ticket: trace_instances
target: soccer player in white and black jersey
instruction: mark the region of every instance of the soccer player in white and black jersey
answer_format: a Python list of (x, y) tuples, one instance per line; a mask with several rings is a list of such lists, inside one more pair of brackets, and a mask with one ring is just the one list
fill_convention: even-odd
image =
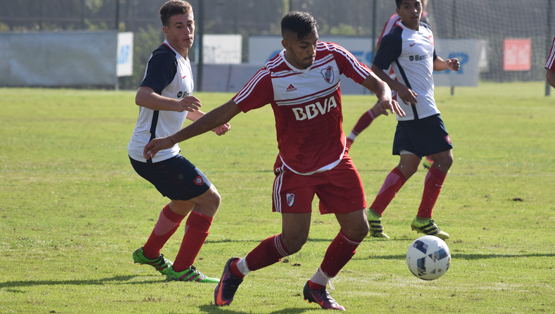
[(403, 115), (398, 104), (392, 100), (389, 87), (345, 49), (333, 43), (319, 42), (316, 21), (310, 14), (303, 12), (290, 12), (282, 19), (281, 26), (284, 50), (273, 58), (227, 103), (211, 111), (194, 123), (169, 137), (154, 140), (145, 147), (145, 157), (149, 158), (161, 149), (203, 133), (218, 125), (225, 123), (241, 112), (246, 112), (270, 104), (274, 112), (279, 153), (274, 166), (273, 210), (282, 214), (282, 232), (263, 241), (243, 258), (232, 258), (227, 261), (221, 280), (214, 293), (215, 303), (219, 305), (229, 305), (232, 301), (239, 284), (248, 273), (274, 264), (284, 257), (299, 251), (307, 240), (311, 221), (311, 205), (315, 194), (320, 200), (320, 214), (335, 214), (341, 228), (336, 237), (331, 243), (319, 268), (305, 286), (303, 292), (304, 298), (310, 302), (316, 302), (324, 309), (345, 310), (328, 293), (325, 286), (349, 261), (368, 232), (369, 228), (366, 218), (366, 203), (361, 179), (345, 148), (345, 136), (342, 130), (342, 108), (340, 88), (340, 75), (344, 74), (375, 93), (383, 109)]
[[(166, 39), (162, 45), (153, 52), (148, 62), (145, 76), (136, 96), (136, 103), (139, 107), (139, 116), (128, 147), (128, 152), (132, 166), (139, 175), (153, 184), (162, 195), (171, 200), (162, 210), (153, 231), (145, 244), (133, 253), (135, 263), (151, 265), (170, 280), (216, 283), (219, 279), (205, 276), (194, 267), (193, 263), (206, 238), (214, 216), (220, 204), (220, 197), (216, 189), (200, 170), (181, 155), (179, 145), (174, 143), (152, 158), (143, 158), (143, 151), (146, 144), (154, 138), (167, 136), (181, 129), (186, 118), (194, 121), (205, 114), (199, 110), (200, 102), (193, 94), (193, 78), (190, 64), (187, 54), (193, 44), (194, 36), (194, 17), (191, 5), (184, 0), (173, 0), (165, 3), (159, 11)], [(184, 237), (174, 263), (166, 259), (160, 252), (167, 241), (176, 231), (187, 215)], [(228, 123), (213, 127), (215, 133), (219, 135), (225, 134), (229, 129)]]
[[(399, 117), (393, 145), (393, 155), (400, 155), (400, 163), (388, 175), (369, 210), (368, 217), (376, 222), (370, 226), (376, 232), (383, 232), (381, 221), (382, 215), (388, 205), (403, 185), (417, 170), (422, 157), (429, 155), (434, 161), (425, 178), (424, 191), (418, 212), (411, 225), (413, 230), (445, 239), (450, 238), (447, 233), (439, 229), (432, 218), (432, 211), (453, 160), (451, 140), (447, 132), (434, 99), (433, 71), (453, 70), (458, 72), (460, 64), (456, 58), (444, 60), (435, 54), (433, 34), (427, 25), (420, 22), (422, 7), (420, 0), (396, 0), (397, 12), (402, 21), (388, 34), (384, 36), (372, 66), (372, 70), (393, 89), (397, 92), (400, 105), (407, 114), (403, 117)], [(384, 72), (391, 64), (398, 80), (393, 80)]]

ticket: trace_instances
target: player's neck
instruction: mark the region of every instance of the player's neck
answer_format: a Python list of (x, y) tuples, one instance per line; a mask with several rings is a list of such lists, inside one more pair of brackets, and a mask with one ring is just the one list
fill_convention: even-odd
[(418, 23), (414, 24), (415, 23), (408, 24), (410, 23), (406, 23), (403, 21), (400, 22), (403, 24), (404, 28), (405, 27), (412, 30), (417, 31), (419, 30), (419, 26), (420, 22), (419, 20)]

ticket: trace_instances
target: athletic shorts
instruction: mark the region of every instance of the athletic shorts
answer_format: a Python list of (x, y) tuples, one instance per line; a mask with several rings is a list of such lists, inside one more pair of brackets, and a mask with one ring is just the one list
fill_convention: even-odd
[(349, 213), (366, 208), (366, 203), (363, 185), (361, 179), (357, 170), (349, 156), (345, 154), (344, 158), (337, 166), (330, 170), (309, 175), (300, 175), (293, 172), (288, 168), (284, 166), (279, 157), (274, 167), (274, 172), (276, 176), (274, 181), (273, 198), (273, 211), (284, 213), (308, 213), (312, 212), (312, 202), (316, 194), (319, 199), (319, 209), (321, 214), (338, 213)]
[(406, 150), (420, 157), (426, 156), (450, 150), (453, 148), (449, 135), (441, 118), (440, 114), (417, 120), (403, 121), (398, 121), (393, 144), (393, 155), (400, 155), (401, 150)]
[(146, 163), (137, 161), (130, 157), (131, 164), (137, 173), (156, 187), (157, 190), (164, 196), (172, 200), (188, 200), (201, 195), (207, 191), (210, 187), (211, 183), (204, 174), (183, 156), (179, 155), (169, 159), (155, 163), (149, 162)]

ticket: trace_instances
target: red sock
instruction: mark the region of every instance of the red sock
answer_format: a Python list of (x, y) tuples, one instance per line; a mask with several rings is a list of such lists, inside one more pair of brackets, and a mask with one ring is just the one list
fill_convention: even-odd
[(238, 263), (240, 259), (235, 259), (230, 265), (230, 269), (231, 273), (232, 273), (242, 279), (244, 276), (239, 269), (238, 270), (237, 263)]
[(159, 256), (161, 250), (170, 237), (173, 235), (180, 225), (185, 216), (183, 216), (173, 212), (167, 204), (160, 213), (159, 218), (149, 238), (146, 243), (143, 247), (143, 251), (146, 258), (153, 259)]
[(331, 278), (335, 277), (340, 270), (348, 263), (355, 254), (357, 248), (362, 241), (357, 241), (350, 239), (341, 231), (338, 234), (331, 243), (327, 250), (323, 260), (320, 266), (320, 268), (325, 275)]
[(185, 232), (180, 249), (176, 257), (172, 268), (177, 272), (182, 271), (190, 267), (194, 262), (209, 233), (209, 231), (213, 218), (203, 214), (193, 211), (192, 211), (186, 221)]
[(315, 290), (320, 290), (326, 286), (315, 283), (310, 280), (309, 279), (308, 284), (310, 288), (310, 289)]
[(281, 238), (281, 234), (279, 234), (264, 240), (246, 256), (246, 260), (248, 267), (250, 271), (254, 271), (271, 265), (281, 260), (282, 256), (283, 257), (289, 256), (290, 254), (282, 243)]
[(447, 175), (437, 168), (433, 166), (431, 166), (426, 176), (424, 185), (424, 189), (422, 198), (417, 215), (418, 217), (423, 218), (432, 218), (432, 211), (435, 204), (440, 193), (441, 189)]
[(402, 172), (396, 167), (389, 173), (384, 182), (374, 201), (370, 207), (372, 210), (381, 215), (382, 215), (385, 210), (396, 194), (401, 188), (405, 184), (406, 180)]
[(373, 113), (372, 109), (370, 109), (361, 116), (356, 124), (353, 129), (352, 132), (356, 134), (357, 135), (360, 133), (370, 125), (373, 121), (375, 117), (374, 113)]

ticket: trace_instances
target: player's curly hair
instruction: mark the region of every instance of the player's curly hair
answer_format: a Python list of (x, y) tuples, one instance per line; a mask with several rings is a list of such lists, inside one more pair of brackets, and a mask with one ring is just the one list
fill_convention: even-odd
[(170, 0), (165, 3), (159, 10), (160, 18), (163, 26), (169, 27), (170, 18), (175, 15), (186, 14), (193, 12), (192, 6), (186, 1), (180, 0)]
[(296, 33), (299, 39), (305, 38), (308, 34), (312, 33), (314, 29), (318, 27), (317, 23), (314, 17), (310, 14), (306, 12), (295, 11), (291, 11), (284, 16), (281, 21), (281, 30), (282, 36), (286, 36), (284, 34), (288, 32)]

